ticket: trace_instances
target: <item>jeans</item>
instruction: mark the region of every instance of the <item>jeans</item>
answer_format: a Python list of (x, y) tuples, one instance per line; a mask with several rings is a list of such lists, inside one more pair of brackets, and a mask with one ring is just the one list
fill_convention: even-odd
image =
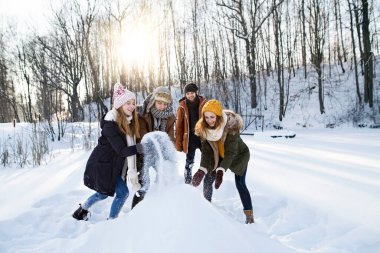
[[(242, 176), (235, 174), (235, 184), (239, 194), (244, 210), (252, 210), (252, 203), (250, 194), (245, 181), (247, 170), (247, 166)], [(213, 185), (212, 185), (215, 180), (215, 178), (216, 174), (214, 172), (210, 173), (210, 172), (205, 175), (203, 183), (203, 194), (206, 199), (211, 202), (212, 198), (213, 190)]]
[[(112, 219), (117, 218), (120, 211), (129, 195), (129, 191), (127, 186), (125, 182), (122, 179), (120, 175), (117, 179), (115, 191), (116, 195), (112, 203), (109, 216), (109, 219)], [(93, 205), (97, 202), (106, 199), (108, 196), (97, 192), (96, 193), (89, 197), (85, 203), (82, 206), (83, 209), (87, 210)]]

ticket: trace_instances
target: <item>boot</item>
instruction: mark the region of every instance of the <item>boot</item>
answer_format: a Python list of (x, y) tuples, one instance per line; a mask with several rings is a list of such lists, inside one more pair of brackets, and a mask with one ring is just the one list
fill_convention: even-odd
[(245, 216), (246, 214), (246, 219), (245, 224), (249, 224), (254, 223), (253, 210), (244, 210)]
[(88, 219), (88, 215), (89, 211), (82, 208), (81, 205), (82, 204), (79, 204), (79, 208), (72, 214), (72, 217), (78, 220), (83, 220), (87, 221)]
[(137, 196), (136, 193), (133, 198), (131, 209), (132, 209), (140, 202), (144, 199), (144, 195)]
[(192, 180), (192, 172), (191, 168), (187, 167), (185, 167), (184, 176), (185, 182), (186, 184), (190, 184)]

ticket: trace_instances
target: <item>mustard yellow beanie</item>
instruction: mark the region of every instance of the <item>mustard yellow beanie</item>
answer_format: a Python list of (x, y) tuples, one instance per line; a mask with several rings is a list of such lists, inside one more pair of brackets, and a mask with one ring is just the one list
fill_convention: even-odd
[(202, 109), (202, 114), (204, 114), (204, 112), (212, 112), (217, 116), (222, 116), (222, 107), (221, 103), (217, 100), (216, 99), (212, 99), (205, 103), (205, 104)]

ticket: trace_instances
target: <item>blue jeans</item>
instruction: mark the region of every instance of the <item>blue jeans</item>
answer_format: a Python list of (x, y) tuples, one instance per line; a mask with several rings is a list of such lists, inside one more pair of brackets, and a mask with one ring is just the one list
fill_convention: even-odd
[[(120, 211), (129, 195), (129, 191), (127, 186), (125, 182), (122, 179), (120, 175), (117, 179), (115, 191), (116, 195), (112, 203), (109, 216), (109, 219), (112, 219), (117, 218)], [(85, 203), (82, 206), (83, 209), (87, 210), (93, 205), (97, 202), (106, 199), (108, 196), (97, 192), (96, 193), (89, 197)]]

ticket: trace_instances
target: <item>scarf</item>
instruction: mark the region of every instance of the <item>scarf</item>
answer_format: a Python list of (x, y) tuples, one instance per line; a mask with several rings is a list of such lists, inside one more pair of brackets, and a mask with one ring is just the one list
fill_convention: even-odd
[[(125, 159), (121, 174), (122, 179), (127, 183), (127, 172), (128, 170), (128, 175), (132, 174), (137, 176), (136, 157), (136, 155), (131, 155), (133, 156), (129, 156)], [(105, 116), (105, 120), (112, 121), (116, 121), (118, 113), (116, 109), (112, 108)], [(130, 146), (136, 145), (136, 139), (135, 135), (131, 136), (127, 134), (126, 137), (127, 145)], [(131, 123), (133, 116), (128, 116), (126, 117), (128, 124), (132, 124)]]
[(221, 125), (218, 128), (214, 129), (206, 129), (206, 134), (207, 132), (206, 139), (207, 141), (216, 143), (216, 144), (218, 151), (220, 157), (224, 158), (224, 144), (221, 139), (223, 135), (225, 126), (226, 126), (227, 120), (227, 116), (225, 112), (222, 112), (223, 121)]
[(194, 101), (192, 102), (186, 99), (185, 100), (187, 108), (188, 106), (189, 118), (189, 132), (192, 134), (194, 134), (194, 129), (196, 124), (199, 119), (199, 103), (200, 101), (198, 96), (196, 96)]
[(151, 113), (153, 117), (154, 122), (153, 129), (161, 131), (166, 132), (166, 127), (168, 118), (172, 116), (174, 116), (173, 109), (170, 105), (163, 111), (161, 111), (157, 109), (153, 106), (150, 110)]
[(225, 126), (226, 126), (227, 120), (227, 116), (225, 112), (222, 112), (223, 121), (219, 127), (215, 129), (212, 129), (206, 128), (206, 139), (209, 141), (216, 141), (220, 140), (223, 134)]
[[(126, 182), (127, 175), (127, 171), (128, 171), (128, 175), (135, 174), (137, 175), (136, 159), (136, 155), (131, 155), (133, 156), (128, 156), (125, 160), (121, 175), (122, 179)], [(127, 145), (130, 146), (136, 145), (136, 137), (127, 134), (126, 137)], [(128, 124), (130, 124), (133, 117), (132, 116), (128, 116), (130, 117), (127, 117)]]

